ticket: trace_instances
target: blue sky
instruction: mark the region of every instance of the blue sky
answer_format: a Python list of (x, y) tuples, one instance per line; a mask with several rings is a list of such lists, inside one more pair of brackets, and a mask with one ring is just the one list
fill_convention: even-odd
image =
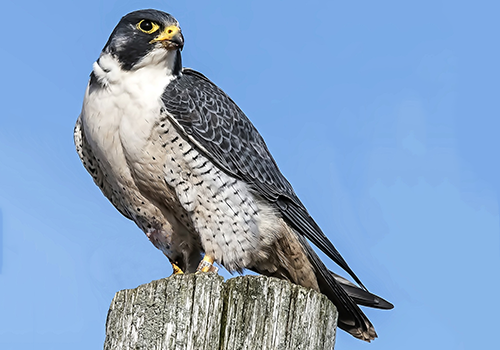
[(336, 349), (454, 349), (493, 348), (500, 309), (495, 297), (500, 286), (499, 198), (500, 192), (499, 137), (499, 7), (495, 2), (427, 1), (316, 1), (188, 2), (144, 1), (28, 1), (2, 3), (3, 22), (0, 61), (2, 68), (0, 134), (0, 348), (4, 349), (94, 349), (103, 346), (106, 314), (114, 292), (170, 275), (169, 263), (136, 226), (121, 216), (104, 198), (82, 166), (73, 147), (72, 134), (91, 67), (120, 17), (133, 10), (154, 7), (170, 13), (180, 21), (186, 41), (183, 53), (184, 65), (199, 70), (225, 90), (242, 108), (264, 136), (281, 169), (311, 213), (368, 288), (393, 302), (397, 308), (390, 312), (366, 310), (380, 337), (368, 345), (339, 331)]

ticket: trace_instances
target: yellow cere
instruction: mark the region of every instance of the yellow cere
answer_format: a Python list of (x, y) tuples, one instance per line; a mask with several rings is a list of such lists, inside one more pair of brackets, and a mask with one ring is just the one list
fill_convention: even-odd
[(151, 41), (152, 42), (154, 42), (168, 40), (172, 39), (172, 37), (180, 31), (179, 27), (172, 25), (173, 26), (166, 27), (160, 35)]
[(141, 20), (137, 25), (136, 27), (140, 30), (148, 34), (154, 33), (156, 31), (160, 28), (158, 24), (154, 23), (155, 22), (147, 21), (151, 23), (152, 27), (150, 30), (144, 30), (141, 26), (141, 24), (146, 20)]

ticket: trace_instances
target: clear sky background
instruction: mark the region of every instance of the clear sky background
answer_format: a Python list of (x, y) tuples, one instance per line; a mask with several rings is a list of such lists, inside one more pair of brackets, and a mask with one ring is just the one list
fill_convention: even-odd
[(263, 1), (27, 1), (4, 1), (2, 5), (0, 123), (0, 349), (101, 349), (107, 310), (115, 292), (171, 275), (167, 260), (134, 224), (121, 216), (102, 195), (81, 164), (74, 149), (72, 133), (92, 65), (120, 17), (133, 10), (153, 7), (169, 12), (179, 20), (185, 37), (184, 65), (203, 72), (235, 100), (261, 132), (280, 167), (308, 209), (368, 288), (396, 304), (393, 311), (366, 310), (380, 337), (368, 345), (339, 331), (336, 349), (492, 349), (498, 345), (500, 270), (499, 209), (500, 188), (499, 27), (499, 5), (493, 1)]

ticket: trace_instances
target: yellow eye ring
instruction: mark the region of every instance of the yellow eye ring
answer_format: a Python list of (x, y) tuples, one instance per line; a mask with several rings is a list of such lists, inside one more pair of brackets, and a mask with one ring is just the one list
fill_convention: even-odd
[(137, 28), (138, 29), (145, 33), (150, 34), (154, 33), (155, 32), (159, 29), (159, 25), (151, 21), (142, 19), (136, 26)]

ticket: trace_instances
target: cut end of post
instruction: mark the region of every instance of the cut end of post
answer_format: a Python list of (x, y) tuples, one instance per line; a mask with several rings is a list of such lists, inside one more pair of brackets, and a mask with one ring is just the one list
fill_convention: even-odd
[(261, 350), (274, 349), (293, 349), (330, 350), (334, 348), (337, 323), (337, 311), (334, 305), (323, 295), (312, 290), (278, 279), (261, 276), (247, 276), (237, 277), (224, 282), (223, 278), (215, 274), (198, 274), (176, 275), (116, 293), (109, 310), (106, 325), (105, 350), (136, 349), (161, 350), (180, 349), (212, 350), (255, 349)]

